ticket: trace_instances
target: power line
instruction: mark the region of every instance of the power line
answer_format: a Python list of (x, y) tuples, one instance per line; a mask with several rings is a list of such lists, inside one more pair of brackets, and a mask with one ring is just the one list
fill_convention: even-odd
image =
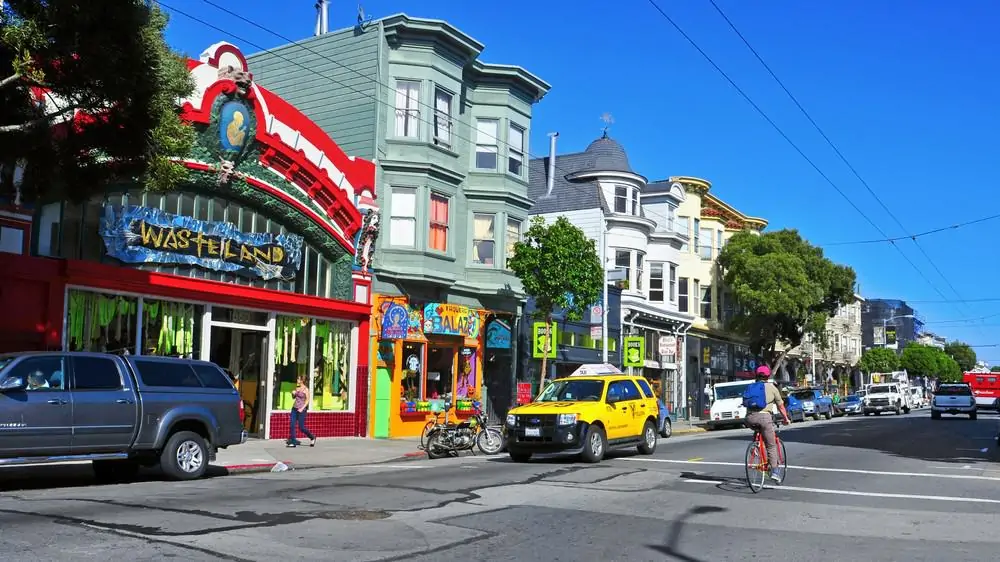
[(938, 228), (906, 236), (878, 239), (825, 243), (816, 245), (822, 247), (828, 247), (848, 245), (857, 245), (890, 242), (894, 242), (909, 239), (913, 239), (950, 230), (958, 229), (967, 226), (993, 220), (1000, 219), (1000, 214), (996, 214), (990, 216)]
[[(1000, 316), (1000, 312), (995, 314), (992, 314), (974, 318), (957, 319), (949, 320), (942, 320), (938, 321), (924, 322), (924, 324), (958, 323), (975, 322), (983, 320)], [(944, 326), (947, 328), (952, 326)], [(959, 326), (954, 326), (955, 327), (961, 327)]]
[[(961, 300), (961, 295), (950, 281), (944, 274), (917, 239), (919, 235), (912, 235), (909, 231), (844, 155), (841, 151), (781, 80), (737, 27), (714, 0), (708, 0), (729, 26), (791, 100), (847, 167), (888, 215), (907, 235), (927, 261), (956, 296)], [(932, 285), (936, 291), (944, 298), (943, 294)], [(885, 240), (891, 242), (895, 247), (895, 240)], [(961, 314), (965, 314), (964, 310), (960, 310)], [(655, 5), (654, 0), (649, 1)]]

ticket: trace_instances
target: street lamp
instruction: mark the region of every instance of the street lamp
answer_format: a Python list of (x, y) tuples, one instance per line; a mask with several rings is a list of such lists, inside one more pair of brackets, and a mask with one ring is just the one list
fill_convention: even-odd
[(894, 320), (898, 319), (913, 318), (917, 317), (913, 314), (905, 314), (907, 315), (896, 316), (894, 315), (887, 319), (883, 318), (883, 347), (886, 348), (888, 347), (886, 330), (888, 322)]

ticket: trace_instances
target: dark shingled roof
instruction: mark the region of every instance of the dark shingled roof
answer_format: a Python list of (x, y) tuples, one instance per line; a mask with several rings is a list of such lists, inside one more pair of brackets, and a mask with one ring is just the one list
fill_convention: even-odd
[(543, 214), (564, 212), (587, 209), (601, 208), (610, 213), (611, 208), (602, 195), (598, 181), (592, 180), (568, 181), (566, 177), (578, 172), (622, 172), (635, 173), (630, 166), (626, 152), (620, 144), (605, 134), (592, 142), (584, 152), (574, 153), (556, 156), (553, 192), (546, 198), (549, 157), (532, 159), (529, 164), (529, 183), (528, 196), (535, 201), (530, 214)]

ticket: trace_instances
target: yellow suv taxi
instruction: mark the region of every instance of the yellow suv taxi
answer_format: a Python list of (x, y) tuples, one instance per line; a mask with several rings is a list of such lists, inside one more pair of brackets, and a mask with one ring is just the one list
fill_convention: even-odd
[(657, 399), (645, 378), (619, 373), (607, 374), (576, 374), (551, 381), (533, 402), (511, 409), (504, 423), (509, 457), (516, 462), (526, 462), (535, 453), (562, 453), (579, 454), (584, 461), (593, 463), (600, 462), (608, 449), (636, 446), (642, 454), (652, 454), (657, 446), (659, 406)]

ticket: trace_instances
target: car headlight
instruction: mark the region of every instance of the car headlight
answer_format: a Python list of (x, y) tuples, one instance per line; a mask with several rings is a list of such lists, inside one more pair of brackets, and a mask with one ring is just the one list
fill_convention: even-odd
[(514, 427), (516, 424), (516, 415), (510, 414), (506, 416), (506, 425), (510, 427)]
[(559, 414), (557, 418), (557, 425), (564, 426), (568, 425), (572, 425), (576, 423), (578, 418), (577, 414)]

